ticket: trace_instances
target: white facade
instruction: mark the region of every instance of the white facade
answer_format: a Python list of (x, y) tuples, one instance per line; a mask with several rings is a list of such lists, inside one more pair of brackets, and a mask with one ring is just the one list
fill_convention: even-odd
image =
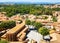
[(34, 39), (33, 40), (38, 42), (36, 43), (40, 43), (40, 42), (43, 38), (43, 36), (39, 33), (35, 31), (30, 31), (30, 32), (27, 36), (29, 40), (30, 40)]

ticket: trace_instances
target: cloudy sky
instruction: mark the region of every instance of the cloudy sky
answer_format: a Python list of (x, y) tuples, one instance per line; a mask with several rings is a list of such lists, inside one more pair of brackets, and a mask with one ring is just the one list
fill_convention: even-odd
[(0, 0), (0, 2), (60, 2), (60, 0)]

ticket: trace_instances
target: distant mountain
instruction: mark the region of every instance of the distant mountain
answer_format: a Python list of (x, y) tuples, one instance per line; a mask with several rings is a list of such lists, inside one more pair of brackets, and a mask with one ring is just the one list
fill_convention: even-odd
[(60, 2), (55, 3), (49, 2), (0, 2), (0, 4), (60, 4)]
[(58, 4), (60, 4), (60, 2), (55, 3)]

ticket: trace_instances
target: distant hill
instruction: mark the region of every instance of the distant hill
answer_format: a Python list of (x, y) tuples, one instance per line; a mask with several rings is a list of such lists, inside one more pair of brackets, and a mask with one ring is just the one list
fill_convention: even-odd
[(55, 3), (47, 2), (0, 2), (0, 4), (60, 4), (60, 2)]

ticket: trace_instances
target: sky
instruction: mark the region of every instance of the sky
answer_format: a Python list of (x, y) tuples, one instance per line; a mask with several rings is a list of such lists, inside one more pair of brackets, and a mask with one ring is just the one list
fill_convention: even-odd
[(0, 2), (60, 2), (60, 0), (0, 0)]

